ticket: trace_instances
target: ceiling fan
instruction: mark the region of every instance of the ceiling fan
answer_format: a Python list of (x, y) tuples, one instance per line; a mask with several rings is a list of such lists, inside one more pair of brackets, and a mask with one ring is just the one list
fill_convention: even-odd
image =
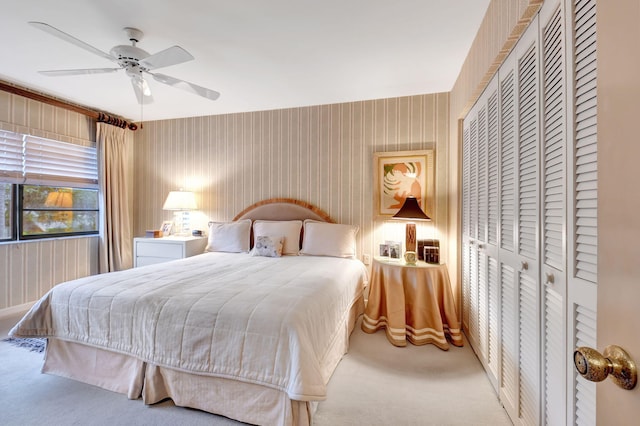
[(42, 75), (51, 76), (63, 76), (108, 73), (123, 69), (130, 78), (138, 103), (145, 104), (153, 102), (150, 88), (143, 75), (148, 73), (158, 82), (181, 89), (211, 100), (216, 100), (220, 96), (219, 92), (182, 80), (163, 74), (151, 71), (161, 68), (193, 60), (193, 56), (180, 46), (175, 45), (152, 55), (135, 45), (143, 38), (143, 32), (135, 28), (126, 27), (124, 30), (132, 44), (114, 46), (108, 54), (56, 28), (45, 23), (31, 21), (29, 24), (65, 41), (118, 64), (116, 68), (95, 68), (39, 71)]

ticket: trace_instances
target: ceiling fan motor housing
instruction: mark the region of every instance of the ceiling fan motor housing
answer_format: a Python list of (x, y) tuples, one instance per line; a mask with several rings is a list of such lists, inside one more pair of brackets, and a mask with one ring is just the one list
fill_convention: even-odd
[(146, 71), (147, 70), (139, 66), (139, 61), (149, 56), (149, 53), (135, 46), (123, 45), (119, 45), (114, 47), (110, 50), (110, 54), (117, 58), (119, 63), (123, 68), (128, 69), (131, 67), (139, 67)]

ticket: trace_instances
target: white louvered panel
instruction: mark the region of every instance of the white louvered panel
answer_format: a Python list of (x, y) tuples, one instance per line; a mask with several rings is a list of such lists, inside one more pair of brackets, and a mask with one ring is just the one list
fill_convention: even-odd
[(557, 293), (554, 289), (547, 285), (545, 289), (544, 318), (544, 365), (545, 387), (544, 398), (545, 404), (544, 409), (545, 425), (563, 425), (565, 421), (564, 415), (565, 397), (563, 387), (557, 385), (565, 375), (565, 339), (564, 334), (565, 326), (563, 297)]
[(472, 115), (470, 120), (469, 127), (470, 136), (469, 137), (469, 238), (472, 239), (469, 252), (469, 308), (468, 329), (470, 333), (470, 338), (475, 341), (478, 337), (478, 255), (476, 245), (476, 240), (478, 236), (478, 180), (477, 176), (478, 166), (478, 120), (477, 115)]
[(541, 75), (542, 92), (541, 113), (542, 126), (541, 191), (541, 258), (543, 265), (541, 275), (553, 274), (555, 278), (553, 282), (546, 282), (543, 287), (542, 316), (542, 406), (543, 425), (566, 425), (567, 413), (567, 378), (566, 296), (566, 251), (565, 247), (567, 214), (566, 183), (567, 153), (567, 81), (564, 20), (561, 2), (553, 1), (544, 5), (540, 17), (543, 22), (541, 40)]
[[(572, 87), (570, 91), (572, 96), (570, 120), (572, 131), (566, 138), (574, 142), (569, 146), (567, 159), (572, 171), (567, 181), (570, 205), (568, 219), (567, 243), (570, 269), (567, 284), (569, 333), (566, 350), (570, 354), (578, 346), (596, 347), (597, 289), (597, 211), (598, 186), (597, 153), (597, 86), (596, 23), (596, 0), (570, 0), (572, 17), (568, 22), (572, 25), (570, 49), (569, 63)], [(596, 384), (580, 377), (569, 361), (567, 384), (569, 393), (567, 423), (577, 425), (596, 425)]]
[(487, 256), (482, 250), (478, 250), (478, 262), (479, 266), (478, 273), (478, 330), (477, 339), (480, 356), (483, 360), (487, 361), (488, 329), (487, 306), (488, 296), (487, 298), (488, 287), (487, 264)]
[(464, 236), (469, 236), (470, 229), (469, 224), (469, 190), (470, 180), (469, 182), (470, 175), (469, 173), (470, 167), (469, 163), (470, 159), (470, 134), (469, 129), (466, 125), (463, 132), (463, 146), (462, 187), (463, 200), (462, 213), (462, 232)]
[(515, 316), (517, 307), (515, 303), (515, 285), (514, 280), (515, 276), (513, 268), (505, 264), (501, 264), (501, 339), (502, 343), (501, 348), (501, 378), (500, 387), (502, 388), (501, 397), (508, 400), (503, 402), (504, 406), (516, 407), (517, 405), (514, 399), (517, 394), (517, 378), (516, 374), (518, 361), (517, 344), (517, 325), (515, 321)]
[(562, 14), (559, 6), (544, 30), (543, 39), (543, 90), (544, 94), (543, 111), (543, 147), (544, 151), (543, 166), (543, 259), (545, 264), (563, 272), (565, 266), (565, 257), (563, 247), (563, 237), (566, 205), (565, 192), (565, 140), (566, 112), (565, 103), (565, 89), (564, 84), (565, 78), (562, 24)]
[(477, 342), (479, 337), (478, 320), (479, 313), (478, 298), (479, 289), (478, 276), (478, 251), (476, 245), (471, 245), (469, 255), (470, 263), (470, 275), (469, 314), (469, 329), (472, 339)]
[(538, 206), (538, 194), (537, 190), (538, 170), (539, 123), (538, 116), (538, 79), (536, 49), (534, 45), (519, 59), (519, 111), (518, 115), (519, 133), (519, 163), (518, 186), (519, 190), (518, 221), (518, 249), (521, 254), (530, 258), (537, 258), (537, 248), (536, 241)]
[(520, 357), (519, 372), (520, 405), (519, 414), (525, 425), (538, 425), (539, 391), (539, 350), (538, 311), (539, 301), (536, 281), (527, 275), (520, 274), (519, 285), (519, 353)]
[[(463, 148), (462, 185), (463, 183), (462, 194), (463, 198), (462, 203), (462, 231), (463, 235), (462, 254), (462, 320), (464, 329), (468, 331), (469, 318), (470, 276), (470, 260), (469, 255), (470, 245), (468, 240), (470, 231), (470, 209), (469, 205), (470, 199), (470, 132), (467, 119), (465, 125), (463, 132)], [(473, 110), (470, 114), (474, 114)]]
[(0, 181), (11, 183), (21, 183), (23, 180), (22, 172), (23, 156), (23, 144), (21, 135), (13, 132), (0, 130)]
[(487, 240), (489, 244), (498, 245), (498, 222), (500, 217), (499, 188), (499, 157), (498, 146), (499, 142), (498, 125), (498, 96), (496, 90), (488, 97), (487, 108), (487, 196), (488, 200), (487, 211)]
[(575, 347), (584, 346), (596, 347), (597, 314), (593, 310), (581, 305), (574, 305), (575, 315)]
[(487, 125), (487, 110), (486, 105), (481, 105), (478, 111), (478, 128), (477, 147), (476, 151), (477, 157), (477, 183), (478, 211), (477, 215), (478, 223), (478, 233), (477, 238), (481, 241), (486, 242), (487, 238), (486, 234), (487, 230), (487, 208), (488, 204), (487, 193), (487, 146), (488, 142)]
[[(574, 372), (573, 373), (575, 380), (575, 403), (574, 424), (580, 426), (595, 425), (596, 413), (595, 414), (596, 400), (596, 383), (588, 381)], [(574, 305), (575, 331), (574, 329), (575, 341), (575, 347), (585, 346), (595, 348), (596, 346), (596, 313), (592, 310), (586, 307), (579, 305)]]
[(515, 191), (514, 187), (515, 179), (515, 99), (514, 74), (512, 70), (500, 83), (500, 88), (501, 108), (500, 112), (501, 122), (500, 137), (501, 143), (501, 153), (500, 174), (501, 178), (500, 213), (500, 244), (503, 249), (514, 252), (514, 226), (515, 204)]
[(576, 385), (576, 409), (574, 425), (579, 426), (597, 426), (595, 421), (596, 415), (595, 408), (596, 404), (595, 383), (588, 381), (579, 376)]
[(470, 288), (471, 284), (470, 277), (470, 256), (469, 254), (471, 249), (468, 240), (462, 243), (462, 295), (463, 309), (462, 316), (463, 328), (468, 331), (469, 329), (470, 301)]
[(498, 377), (498, 362), (500, 358), (499, 353), (499, 337), (500, 293), (500, 285), (498, 263), (497, 259), (489, 256), (487, 268), (488, 272), (488, 342), (487, 363), (494, 377)]
[(478, 239), (478, 195), (477, 191), (478, 187), (477, 172), (477, 159), (478, 161), (477, 151), (478, 129), (476, 117), (472, 117), (469, 126), (470, 133), (469, 144), (469, 226), (469, 238)]
[(574, 12), (574, 25), (575, 43), (574, 62), (575, 86), (575, 175), (574, 192), (576, 197), (574, 210), (575, 216), (574, 237), (575, 273), (577, 277), (593, 283), (597, 283), (597, 150), (596, 55), (596, 2), (592, 0), (575, 1)]

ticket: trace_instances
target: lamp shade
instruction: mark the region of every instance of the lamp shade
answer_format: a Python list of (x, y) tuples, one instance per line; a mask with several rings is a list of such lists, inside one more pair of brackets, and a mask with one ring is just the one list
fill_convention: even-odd
[(197, 209), (194, 193), (189, 191), (171, 191), (168, 196), (163, 206), (163, 210), (193, 210)]
[(404, 205), (400, 209), (393, 217), (395, 219), (418, 220), (431, 220), (423, 211), (417, 201), (415, 197), (410, 196), (405, 199)]

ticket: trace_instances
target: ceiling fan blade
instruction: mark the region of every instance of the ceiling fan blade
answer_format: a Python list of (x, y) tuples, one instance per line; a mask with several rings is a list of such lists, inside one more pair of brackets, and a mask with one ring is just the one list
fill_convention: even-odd
[(148, 104), (153, 103), (153, 97), (151, 96), (151, 92), (147, 82), (141, 77), (137, 76), (131, 78), (131, 82), (137, 99), (139, 104)]
[(68, 76), (77, 75), (98, 74), (116, 72), (122, 68), (94, 68), (92, 69), (77, 69), (57, 70), (53, 70), (39, 71), (39, 73), (48, 76)]
[(46, 23), (30, 21), (29, 24), (65, 41), (75, 45), (92, 53), (114, 62), (117, 62), (117, 58), (115, 58), (107, 53), (100, 50), (58, 29), (47, 24)]
[(189, 61), (194, 59), (194, 57), (184, 49), (179, 46), (173, 46), (140, 60), (140, 65), (150, 70), (178, 64)]
[(191, 83), (172, 77), (163, 74), (157, 73), (148, 73), (154, 76), (155, 80), (161, 83), (184, 90), (211, 100), (215, 100), (219, 98), (220, 94), (219, 92), (199, 86), (195, 84)]

